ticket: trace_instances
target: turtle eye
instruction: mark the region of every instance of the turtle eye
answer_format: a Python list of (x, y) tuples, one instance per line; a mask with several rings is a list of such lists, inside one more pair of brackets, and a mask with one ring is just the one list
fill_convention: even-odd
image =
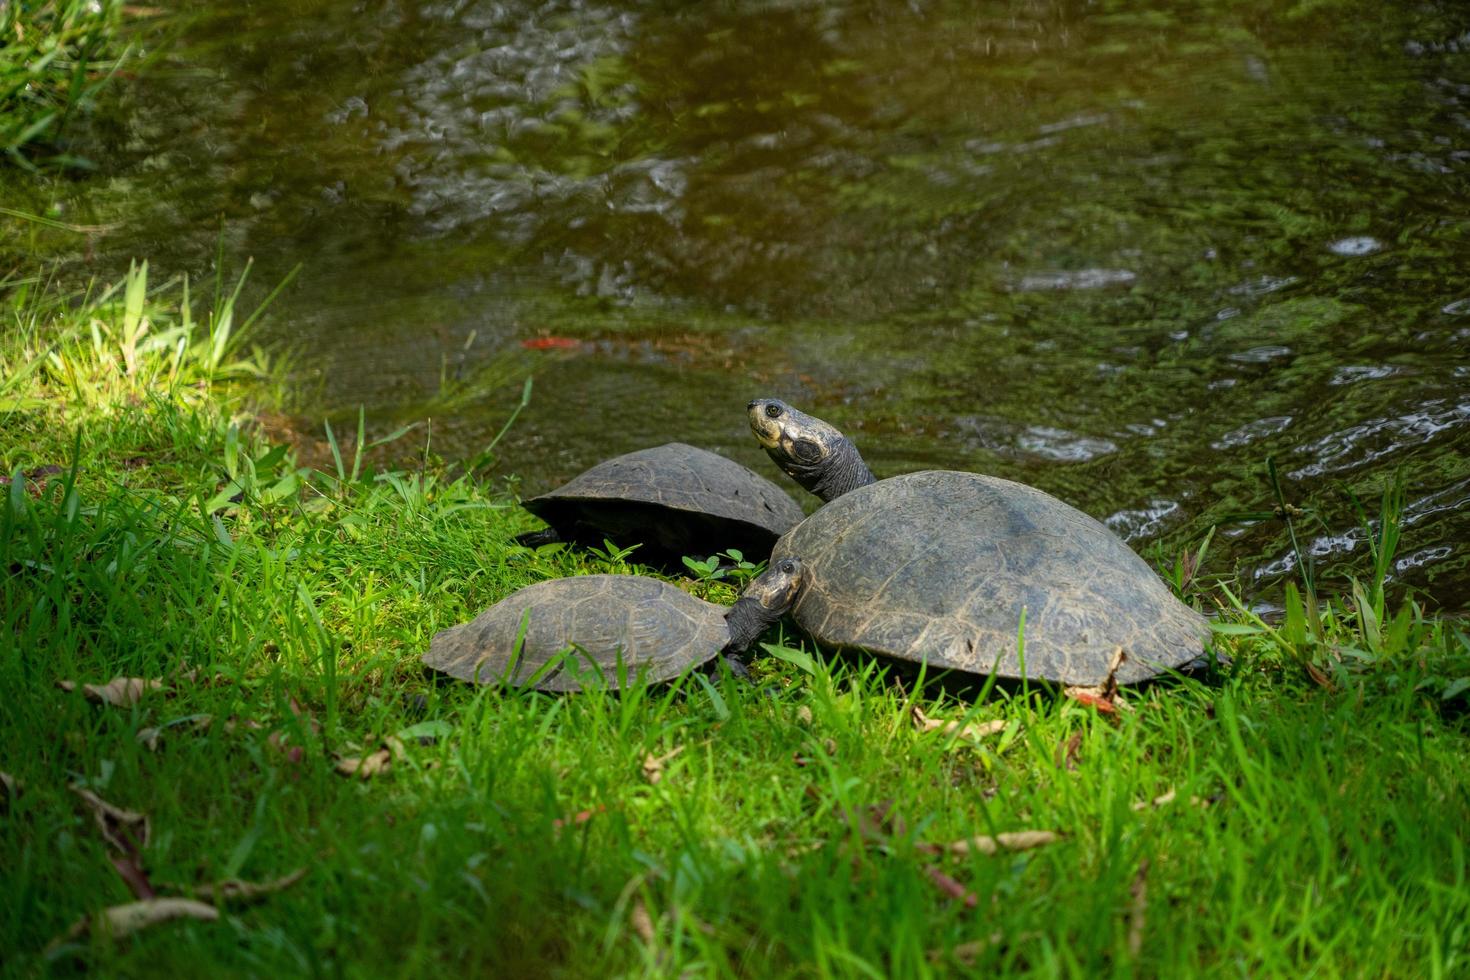
[(789, 559), (784, 559), (778, 565), (778, 569), (783, 573), (789, 574), (795, 571), (794, 563)]
[(775, 419), (780, 417), (782, 413), (780, 405), (770, 404), (765, 407), (765, 413), (768, 418)]

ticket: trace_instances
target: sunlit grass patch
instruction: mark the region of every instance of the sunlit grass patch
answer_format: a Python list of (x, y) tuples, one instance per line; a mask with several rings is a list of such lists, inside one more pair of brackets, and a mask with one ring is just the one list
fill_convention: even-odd
[[(985, 699), (955, 698), (875, 660), (831, 654), (778, 627), (751, 683), (696, 672), (666, 687), (562, 697), (433, 681), (417, 663), (432, 634), (537, 579), (598, 571), (637, 572), (633, 554), (514, 547), (531, 520), (495, 487), (438, 468), (379, 471), (362, 457), (363, 436), (330, 434), (326, 473), (254, 434), (243, 387), (270, 365), (239, 347), (225, 289), (205, 313), (184, 311), (182, 290), (150, 288), (141, 266), (119, 287), (73, 307), (34, 292), (11, 295), (0, 423), (0, 677), (4, 783), (0, 841), (0, 944), (19, 973), (87, 964), (107, 974), (430, 974), (459, 970), (505, 975), (921, 975), (932, 973), (1363, 975), (1464, 973), (1470, 949), (1464, 691), (1452, 690), (1467, 651), (1460, 630), (1388, 594), (1377, 575), (1340, 599), (1296, 589), (1282, 617), (1256, 617), (1197, 579), (1176, 578), (1186, 596), (1225, 604), (1219, 642), (1234, 662), (1208, 682), (1176, 678), (1126, 693), (1135, 711), (1108, 715), (1045, 690), (997, 686)], [(229, 879), (276, 883), (303, 869), (306, 877), (250, 902), (220, 901), (216, 920), (183, 918), (112, 940), (98, 930), (66, 939), (77, 920), (136, 899), (140, 875), (157, 895), (198, 898)], [(147, 841), (133, 848), (108, 840), (80, 790), (149, 819)], [(696, 593), (728, 602), (746, 569), (694, 562)]]
[(57, 140), (70, 117), (86, 108), (127, 57), (128, 49), (119, 38), (126, 8), (120, 0), (46, 0), (42, 2), (12, 2), (0, 4), (0, 149), (9, 164), (36, 170), (37, 161), (50, 166), (86, 166), (88, 162), (58, 147)]

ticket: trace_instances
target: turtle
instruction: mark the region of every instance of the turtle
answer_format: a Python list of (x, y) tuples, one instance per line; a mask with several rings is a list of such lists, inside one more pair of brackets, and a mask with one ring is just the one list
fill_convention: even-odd
[(525, 508), (550, 525), (545, 530), (519, 535), (517, 543), (532, 547), (558, 541), (597, 546), (608, 540), (621, 547), (642, 545), (639, 559), (676, 566), (685, 554), (702, 556), (734, 547), (752, 562), (766, 559), (775, 541), (804, 517), (801, 507), (780, 487), (746, 467), (719, 454), (682, 443), (674, 442), (621, 455), (597, 464), (560, 487), (522, 502)]
[[(776, 542), (771, 561), (799, 558), (805, 565), (804, 584), (791, 612), (798, 625), (818, 641), (838, 648), (855, 648), (945, 669), (1082, 686), (1138, 682), (1200, 659), (1208, 630), (1206, 618), (1177, 599), (1153, 570), (1106, 526), (1081, 511), (1032, 486), (971, 472), (930, 470), (876, 480), (851, 442), (832, 426), (773, 399), (759, 399), (747, 406), (752, 431), (778, 465), (827, 502)], [(1113, 659), (1119, 646), (1126, 654), (1120, 666)]]
[(578, 691), (594, 679), (612, 689), (638, 678), (650, 683), (669, 680), (718, 656), (737, 656), (788, 610), (802, 583), (803, 565), (797, 558), (776, 561), (749, 582), (733, 605), (728, 607), (701, 600), (663, 580), (637, 575), (589, 575), (543, 581), (521, 588), (471, 621), (436, 633), (422, 659), (427, 666), (459, 680), (533, 687), (545, 691)]

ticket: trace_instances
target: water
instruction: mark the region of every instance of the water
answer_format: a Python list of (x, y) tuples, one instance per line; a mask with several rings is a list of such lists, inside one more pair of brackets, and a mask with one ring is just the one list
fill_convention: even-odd
[(1462, 3), (1121, 2), (571, 2), (264, 1), (201, 14), (168, 70), (128, 88), (123, 118), (96, 132), (104, 174), (79, 188), (71, 214), (125, 223), (86, 257), (105, 271), (138, 253), (167, 268), (206, 271), (218, 247), (236, 264), (254, 255), (260, 284), (304, 266), (265, 327), (267, 341), (296, 349), (303, 414), (354, 415), (361, 403), (378, 432), (432, 413), (410, 440), (452, 460), (487, 444), (534, 371), (534, 401), (502, 443), (496, 471), (537, 492), (608, 455), (676, 438), (709, 446), (771, 472), (746, 432), (742, 407), (751, 396), (777, 395), (850, 431), (880, 475), (933, 466), (979, 470), (1041, 486), (1107, 521), (1141, 551), (1175, 550), (1221, 524), (1209, 567), (1261, 586), (1293, 567), (1282, 523), (1239, 516), (1275, 506), (1263, 465), (1274, 456), (1288, 500), (1309, 510), (1303, 545), (1327, 569), (1359, 569), (1368, 549), (1349, 493), (1374, 508), (1383, 483), (1402, 470), (1410, 497), (1398, 577), (1454, 608), (1470, 600), (1470, 17)]

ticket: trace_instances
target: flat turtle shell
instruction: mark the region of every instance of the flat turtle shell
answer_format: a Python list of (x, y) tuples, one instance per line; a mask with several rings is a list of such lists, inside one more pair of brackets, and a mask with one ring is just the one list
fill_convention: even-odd
[(780, 540), (771, 559), (798, 556), (806, 565), (806, 581), (792, 612), (799, 625), (819, 641), (841, 647), (858, 648), (939, 668), (1054, 681), (1070, 685), (1097, 685), (1106, 679), (1114, 650), (1122, 645), (1127, 656), (1116, 676), (1119, 683), (1137, 682), (1200, 657), (1207, 631), (1205, 618), (1176, 599), (1150, 567), (1103, 524), (1044, 492), (1022, 484), (966, 472), (923, 471), (886, 479), (851, 491), (826, 504)]
[[(700, 600), (663, 580), (627, 575), (588, 575), (540, 582), (521, 589), (488, 609), (472, 621), (437, 633), (422, 659), (427, 666), (460, 680), (534, 687), (545, 691), (578, 691), (586, 684), (618, 688), (620, 659), (630, 681), (642, 672), (646, 682), (666, 681), (717, 656), (731, 638), (725, 618), (729, 608)], [(525, 630), (518, 657), (515, 653), (524, 618)]]
[(597, 464), (559, 488), (523, 502), (525, 507), (553, 527), (563, 540), (600, 546), (606, 537), (620, 546), (643, 545), (637, 559), (677, 558), (686, 554), (706, 555), (734, 547), (752, 561), (765, 559), (776, 540), (804, 517), (801, 508), (783, 489), (746, 467), (719, 454), (681, 443), (671, 443), (615, 457)]

